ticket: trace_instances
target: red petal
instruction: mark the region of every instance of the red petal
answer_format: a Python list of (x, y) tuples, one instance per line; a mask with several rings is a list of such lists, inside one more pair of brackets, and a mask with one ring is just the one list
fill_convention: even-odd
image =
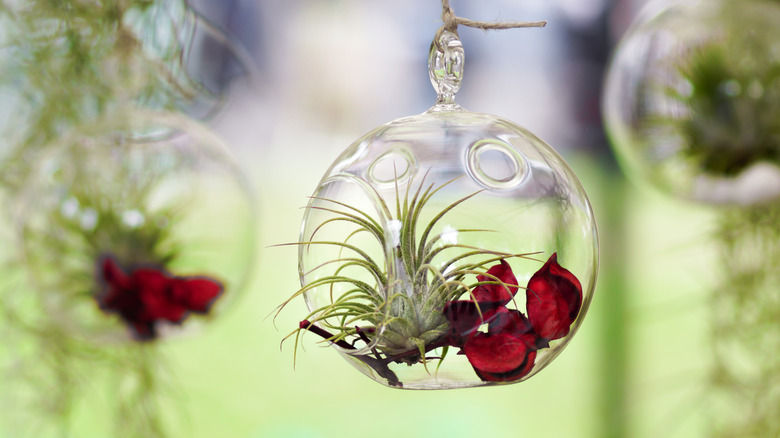
[(156, 319), (165, 319), (171, 322), (177, 323), (182, 321), (186, 318), (187, 309), (186, 307), (178, 305), (165, 302), (155, 309), (156, 315)]
[(102, 273), (102, 278), (108, 286), (118, 288), (127, 288), (129, 284), (129, 278), (121, 268), (111, 256), (106, 256), (103, 260), (101, 269)]
[(489, 322), (498, 309), (503, 308), (504, 304), (497, 302), (486, 302), (478, 304), (472, 301), (450, 301), (444, 306), (443, 313), (455, 332), (461, 336), (466, 336), (471, 334), (479, 328), (483, 324)]
[(529, 281), (526, 293), (528, 318), (537, 334), (542, 338), (549, 340), (559, 339), (567, 335), (571, 325), (578, 315), (582, 302), (582, 291), (581, 284), (573, 274), (559, 265), (557, 261), (557, 254), (553, 253), (543, 267), (533, 275)]
[(537, 354), (535, 350), (530, 350), (524, 363), (513, 370), (505, 373), (494, 373), (482, 372), (479, 370), (475, 369), (475, 371), (480, 378), (484, 381), (511, 382), (519, 379), (527, 375), (532, 369), (535, 364), (535, 360)]
[(208, 278), (198, 277), (200, 278), (179, 278), (171, 280), (171, 299), (192, 311), (203, 313), (207, 312), (215, 300), (221, 295), (223, 288), (220, 283)]
[(99, 307), (103, 309), (118, 310), (123, 307), (126, 307), (125, 303), (125, 294), (123, 289), (118, 288), (107, 285), (105, 290), (103, 293), (96, 297)]
[(518, 336), (533, 332), (533, 328), (530, 322), (523, 313), (517, 310), (502, 307), (495, 312), (495, 314), (489, 324), (488, 333), (505, 333)]
[(135, 337), (141, 340), (149, 340), (153, 339), (157, 337), (157, 333), (153, 322), (135, 322), (130, 325), (134, 332)]
[(491, 282), (495, 284), (478, 284), (473, 291), (475, 300), (479, 302), (490, 302), (495, 301), (507, 304), (513, 297), (518, 289), (516, 277), (514, 276), (510, 266), (505, 260), (501, 260), (500, 264), (495, 265), (488, 270), (486, 274), (477, 276), (478, 282)]
[(133, 272), (131, 277), (133, 282), (133, 287), (138, 294), (143, 305), (143, 310), (139, 318), (141, 321), (153, 321), (159, 319), (164, 319), (174, 322), (178, 322), (183, 319), (187, 310), (184, 306), (172, 300), (169, 293), (171, 279), (166, 277), (162, 272), (154, 269), (142, 268)]
[(102, 278), (106, 285), (106, 290), (97, 299), (102, 308), (117, 312), (128, 325), (139, 339), (151, 339), (156, 337), (155, 321), (163, 319), (173, 322), (181, 322), (187, 315), (187, 311), (206, 312), (217, 297), (222, 293), (223, 287), (219, 282), (206, 278), (172, 277), (162, 269), (144, 268), (137, 269), (127, 275), (111, 256), (104, 258), (100, 266)]
[(142, 292), (152, 296), (165, 296), (169, 280), (163, 273), (155, 269), (146, 268), (142, 268), (134, 271), (131, 275), (132, 287), (140, 293)]
[(139, 312), (142, 306), (138, 297), (130, 288), (130, 279), (111, 256), (103, 257), (100, 269), (100, 274), (101, 280), (105, 285), (104, 291), (96, 297), (99, 305), (102, 309), (115, 311), (121, 315), (125, 320), (132, 320)]
[(109, 288), (107, 292), (99, 299), (99, 306), (104, 309), (118, 312), (121, 316), (127, 320), (131, 320), (136, 319), (137, 315), (142, 311), (143, 305), (138, 297), (133, 291), (124, 289), (113, 288)]
[(468, 360), (478, 372), (487, 373), (505, 373), (510, 372), (524, 365), (532, 348), (524, 339), (505, 333), (477, 333), (466, 342), (463, 349)]

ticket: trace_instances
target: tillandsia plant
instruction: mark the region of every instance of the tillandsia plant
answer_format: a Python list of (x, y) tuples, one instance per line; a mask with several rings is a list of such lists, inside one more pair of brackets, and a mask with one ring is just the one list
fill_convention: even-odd
[(721, 272), (708, 304), (711, 311), (711, 346), (714, 354), (710, 363), (709, 388), (706, 398), (712, 401), (713, 408), (709, 436), (721, 438), (732, 437), (760, 438), (780, 435), (780, 392), (777, 384), (780, 374), (780, 324), (780, 295), (776, 286), (780, 280), (780, 225), (780, 203), (738, 209), (734, 208), (720, 211), (715, 237), (720, 253)]
[[(71, 118), (99, 115), (109, 107), (127, 103), (121, 99), (141, 102), (149, 108), (175, 108), (176, 103), (208, 92), (185, 72), (186, 52), (197, 21), (186, 0), (105, 0), (98, 2), (78, 0), (45, 1), (41, 0), (25, 1), (7, 0), (0, 4), (0, 12), (4, 15), (7, 26), (3, 33), (5, 48), (13, 58), (4, 60), (11, 68), (3, 73), (3, 78), (14, 80), (25, 89), (25, 102), (35, 102), (41, 128), (49, 127), (45, 120), (54, 118), (66, 123)], [(55, 96), (43, 91), (47, 88), (60, 88)], [(53, 87), (64, 82), (72, 87)], [(48, 129), (40, 135), (52, 134)], [(63, 104), (71, 111), (63, 111)]]
[[(163, 412), (158, 405), (169, 395), (163, 391), (172, 381), (166, 372), (164, 348), (159, 341), (172, 331), (183, 331), (212, 316), (212, 306), (226, 295), (221, 271), (194, 270), (190, 261), (194, 237), (180, 228), (198, 204), (188, 196), (167, 196), (178, 186), (169, 184), (171, 168), (181, 169), (191, 157), (178, 155), (162, 144), (133, 145), (123, 142), (111, 143), (124, 136), (110, 129), (108, 137), (95, 134), (74, 136), (73, 141), (48, 154), (13, 204), (19, 249), (4, 268), (15, 281), (3, 284), (0, 320), (8, 330), (7, 342), (24, 346), (3, 371), (3, 378), (11, 382), (7, 396), (29, 396), (29, 404), (17, 404), (10, 416), (23, 419), (38, 411), (37, 422), (23, 422), (9, 432), (17, 436), (49, 436), (38, 430), (28, 429), (28, 424), (48, 425), (60, 434), (68, 430), (71, 411), (88, 393), (92, 373), (117, 384), (115, 431), (112, 436), (166, 436)], [(21, 364), (27, 371), (20, 374), (14, 370)]]
[[(175, 236), (177, 224), (188, 210), (191, 199), (156, 207), (151, 204), (166, 176), (167, 168), (143, 172), (139, 168), (154, 166), (160, 154), (133, 155), (130, 144), (118, 149), (99, 141), (98, 136), (88, 139), (98, 144), (92, 146), (80, 145), (69, 147), (55, 154), (54, 161), (76, 158), (76, 164), (62, 168), (53, 175), (44, 174), (27, 188), (27, 205), (20, 206), (20, 227), (25, 261), (41, 290), (46, 291), (41, 299), (55, 302), (57, 311), (61, 318), (78, 316), (79, 320), (71, 323), (84, 328), (79, 335), (117, 337), (111, 327), (117, 318), (127, 325), (134, 340), (155, 340), (163, 324), (182, 324), (191, 313), (207, 314), (212, 304), (222, 295), (222, 282), (207, 276), (180, 276), (177, 267), (183, 254), (181, 236)], [(90, 317), (86, 308), (102, 309)]]
[(672, 133), (680, 138), (681, 154), (705, 174), (723, 177), (735, 177), (756, 163), (765, 162), (780, 167), (780, 60), (777, 56), (776, 35), (747, 29), (751, 14), (761, 14), (754, 1), (752, 5), (743, 5), (739, 2), (720, 2), (717, 13), (719, 17), (737, 16), (741, 20), (711, 20), (712, 35), (703, 37), (686, 51), (669, 60), (675, 65), (679, 83), (665, 88), (665, 95), (671, 99), (675, 109), (666, 115), (651, 119), (650, 127)]
[[(118, 383), (108, 385), (116, 394), (115, 429), (108, 436), (166, 436), (158, 389), (166, 384), (165, 358), (158, 342), (165, 328), (188, 323), (190, 314), (210, 314), (212, 304), (222, 299), (225, 281), (208, 272), (182, 270), (194, 256), (180, 246), (182, 211), (187, 207), (169, 183), (174, 172), (191, 170), (195, 159), (181, 155), (191, 150), (176, 144), (185, 128), (153, 120), (161, 114), (176, 114), (198, 99), (215, 99), (185, 68), (196, 17), (185, 0), (17, 0), (0, 0), (0, 105), (12, 107), (0, 125), (0, 197), (6, 207), (7, 228), (16, 233), (7, 240), (19, 242), (18, 251), (6, 244), (3, 254), (4, 281), (0, 293), (0, 327), (8, 354), (0, 357), (3, 386), (0, 397), (10, 397), (12, 409), (3, 409), (0, 429), (10, 424), (12, 436), (68, 436), (74, 433), (69, 422), (73, 409), (84, 401), (88, 386), (100, 376)], [(143, 115), (141, 123), (127, 115)]]
[[(300, 243), (302, 252), (316, 246), (336, 247), (340, 257), (316, 266), (313, 271), (322, 272), (295, 293), (279, 310), (296, 297), (303, 296), (311, 303), (317, 301), (310, 297), (317, 289), (329, 291), (329, 299), (310, 313), (288, 337), (294, 336), (297, 350), (300, 335), (305, 332), (315, 333), (370, 369), (390, 386), (403, 388), (404, 384), (396, 372), (397, 366), (423, 367), (432, 377), (445, 372), (452, 350), (469, 361), (477, 378), (483, 382), (509, 382), (521, 380), (533, 369), (538, 351), (549, 347), (549, 343), (567, 335), (582, 306), (582, 286), (574, 275), (558, 264), (557, 254), (552, 253), (524, 286), (519, 285), (511, 266), (515, 259), (536, 260), (537, 253), (513, 254), (457, 243), (450, 237), (460, 233), (492, 233), (481, 229), (456, 229), (440, 224), (482, 193), (476, 192), (452, 202), (439, 211), (430, 212), (430, 202), (453, 181), (442, 184), (426, 183), (424, 177), (414, 192), (401, 193), (396, 185), (396, 206), (394, 214), (385, 202), (380, 202), (386, 222), (379, 222), (368, 212), (335, 200), (316, 197), (317, 207), (333, 216), (317, 225), (313, 233)], [(362, 234), (387, 249), (390, 256), (379, 259), (354, 241)], [(338, 241), (317, 238), (331, 227), (348, 225), (345, 239)], [(519, 289), (525, 289), (525, 313), (517, 308), (516, 295)]]
[(74, 127), (96, 121), (107, 113), (133, 105), (150, 109), (177, 110), (201, 99), (217, 100), (186, 71), (186, 54), (198, 20), (185, 0), (104, 0), (96, 2), (79, 0), (49, 1), (25, 1), (6, 0), (0, 3), (0, 48), (0, 95), (9, 90), (4, 99), (15, 107), (9, 116), (1, 144), (5, 161), (2, 183), (9, 189), (15, 190), (24, 185), (28, 173), (35, 164), (28, 155), (51, 144)]

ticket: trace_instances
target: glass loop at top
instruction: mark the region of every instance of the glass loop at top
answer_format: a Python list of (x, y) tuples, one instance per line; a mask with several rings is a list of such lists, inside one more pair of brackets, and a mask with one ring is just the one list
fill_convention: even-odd
[(454, 97), (460, 87), (462, 81), (465, 55), (461, 42), (456, 33), (447, 30), (443, 30), (437, 33), (430, 50), (429, 57), (429, 75), (434, 88), (437, 93), (437, 105), (443, 105), (454, 104)]

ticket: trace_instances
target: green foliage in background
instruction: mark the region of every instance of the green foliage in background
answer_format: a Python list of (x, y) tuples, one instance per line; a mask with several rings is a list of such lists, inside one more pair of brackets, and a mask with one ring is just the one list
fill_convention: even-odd
[(777, 287), (780, 279), (780, 204), (774, 203), (742, 209), (732, 209), (721, 213), (717, 239), (720, 243), (722, 273), (721, 282), (715, 290), (711, 302), (711, 340), (714, 353), (711, 378), (712, 394), (715, 406), (712, 436), (719, 438), (734, 437), (757, 438), (780, 436), (780, 384), (780, 354), (780, 295)]
[[(109, 123), (133, 111), (178, 110), (185, 104), (206, 92), (186, 74), (183, 61), (194, 29), (193, 14), (185, 0), (5, 0), (0, 3), (0, 95), (12, 96), (13, 108), (0, 128), (0, 192), (5, 208), (2, 226), (14, 230), (1, 254), (3, 279), (0, 291), (0, 321), (7, 357), (0, 355), (0, 379), (4, 384), (1, 393), (13, 436), (69, 436), (71, 416), (95, 377), (102, 375), (112, 383), (111, 437), (166, 436), (160, 410), (161, 388), (169, 385), (162, 353), (155, 345), (136, 345), (133, 340), (97, 341), (91, 337), (110, 325), (122, 327), (116, 315), (105, 316), (94, 299), (103, 286), (96, 277), (96, 262), (109, 250), (125, 263), (169, 263), (178, 250), (169, 237), (168, 222), (156, 221), (155, 213), (169, 221), (176, 216), (176, 209), (146, 212), (157, 175), (147, 169), (145, 181), (137, 181), (139, 163), (122, 153), (128, 141), (148, 141), (165, 133), (133, 132), (133, 122)], [(139, 226), (128, 227), (122, 214), (140, 208), (148, 220)], [(101, 220), (90, 225), (66, 212), (68, 203), (81, 214), (86, 212)], [(82, 333), (80, 327), (89, 327), (96, 333)], [(107, 165), (118, 170), (111, 175), (105, 171)], [(57, 162), (71, 164), (69, 173)]]
[[(711, 40), (705, 39), (675, 60), (682, 84), (667, 88), (666, 93), (675, 105), (672, 116), (656, 121), (680, 137), (682, 155), (693, 162), (703, 171), (709, 174), (733, 177), (757, 162), (765, 161), (780, 165), (780, 59), (777, 55), (772, 30), (742, 28), (742, 21), (725, 22), (725, 28), (715, 30), (716, 37)], [(733, 14), (732, 8), (742, 8), (737, 1), (720, 6), (724, 15)], [(749, 13), (761, 13), (753, 5)], [(720, 21), (714, 25), (723, 26), (724, 22)]]

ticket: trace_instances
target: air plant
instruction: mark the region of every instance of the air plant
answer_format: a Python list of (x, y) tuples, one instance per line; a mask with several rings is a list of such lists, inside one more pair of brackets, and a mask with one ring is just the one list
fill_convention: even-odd
[[(310, 236), (298, 243), (303, 251), (315, 246), (338, 247), (340, 257), (318, 266), (303, 275), (322, 274), (305, 284), (279, 307), (279, 311), (295, 298), (316, 293), (329, 293), (328, 303), (313, 309), (285, 339), (295, 336), (296, 351), (301, 333), (308, 331), (316, 334), (364, 364), (384, 379), (389, 386), (402, 387), (403, 383), (391, 366), (399, 364), (428, 367), (434, 360), (438, 371), (453, 347), (466, 356), (480, 380), (487, 382), (508, 382), (522, 379), (533, 368), (537, 350), (548, 347), (550, 341), (564, 337), (577, 316), (582, 302), (582, 290), (579, 281), (557, 263), (557, 255), (553, 253), (525, 286), (527, 315), (509, 306), (520, 288), (510, 265), (512, 259), (535, 260), (536, 253), (513, 254), (458, 243), (449, 237), (460, 233), (492, 233), (484, 229), (456, 229), (440, 226), (448, 215), (461, 208), (468, 208), (468, 201), (482, 193), (478, 191), (451, 202), (425, 222), (430, 201), (453, 180), (438, 186), (423, 179), (414, 192), (409, 187), (403, 195), (396, 186), (395, 212), (382, 200), (381, 208), (387, 220), (379, 221), (365, 211), (332, 199), (314, 198), (309, 208), (321, 209), (333, 216), (318, 225)], [(390, 254), (381, 260), (349, 240), (360, 234), (368, 235)], [(343, 241), (316, 240), (328, 227), (344, 223), (354, 227)]]
[[(681, 139), (681, 154), (704, 173), (725, 177), (734, 177), (758, 162), (766, 162), (780, 165), (780, 73), (780, 62), (775, 55), (774, 40), (759, 32), (744, 30), (741, 22), (728, 24), (708, 38), (703, 38), (688, 50), (669, 59), (678, 78), (675, 85), (665, 87), (664, 93), (677, 110), (653, 118), (652, 127), (661, 127), (675, 133)], [(722, 14), (729, 14), (731, 5), (725, 5)]]

